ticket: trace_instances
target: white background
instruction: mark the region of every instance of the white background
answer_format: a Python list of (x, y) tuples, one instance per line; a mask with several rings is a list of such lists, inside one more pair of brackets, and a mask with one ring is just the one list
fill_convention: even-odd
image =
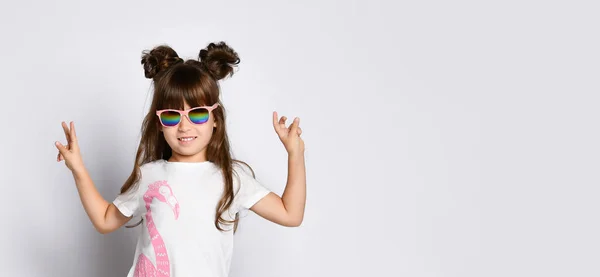
[(599, 276), (600, 245), (598, 216), (600, 133), (598, 128), (600, 56), (598, 5), (590, 1), (302, 1), (293, 2), (271, 1), (3, 1), (0, 7), (1, 142), (3, 155), (0, 170), (1, 197), (0, 276), (124, 276), (132, 263), (136, 231), (124, 228), (105, 236), (95, 232), (82, 207), (71, 175), (63, 163), (56, 163), (55, 140), (65, 141), (60, 121), (75, 121), (85, 163), (104, 198), (112, 200), (132, 169), (141, 121), (149, 104), (151, 89), (140, 64), (141, 51), (166, 42), (184, 58), (193, 58), (211, 41), (226, 41), (241, 55), (239, 71), (221, 85), (235, 157), (251, 163), (260, 181), (280, 195), (286, 181), (286, 152), (272, 128), (271, 111), (290, 117), (300, 116), (306, 145), (308, 196), (305, 218), (301, 228), (282, 228), (250, 213), (241, 220), (230, 276)]

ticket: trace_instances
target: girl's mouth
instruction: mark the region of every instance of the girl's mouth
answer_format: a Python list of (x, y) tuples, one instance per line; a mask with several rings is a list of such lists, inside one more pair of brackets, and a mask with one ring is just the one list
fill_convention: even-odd
[(196, 139), (197, 137), (198, 136), (194, 136), (190, 137), (181, 137), (177, 139), (182, 143), (188, 143)]

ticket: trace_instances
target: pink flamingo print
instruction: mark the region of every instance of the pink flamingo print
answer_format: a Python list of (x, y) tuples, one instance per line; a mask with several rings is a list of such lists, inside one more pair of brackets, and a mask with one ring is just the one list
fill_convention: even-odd
[(136, 266), (134, 276), (137, 277), (153, 277), (162, 276), (167, 277), (171, 276), (170, 269), (170, 261), (165, 246), (165, 244), (155, 225), (150, 207), (150, 205), (154, 198), (170, 206), (174, 213), (175, 219), (177, 219), (179, 214), (179, 205), (175, 197), (171, 188), (166, 181), (158, 181), (151, 184), (144, 195), (145, 206), (147, 211), (146, 215), (147, 227), (151, 238), (151, 242), (155, 253), (156, 266), (154, 266), (149, 258), (145, 254), (140, 254)]

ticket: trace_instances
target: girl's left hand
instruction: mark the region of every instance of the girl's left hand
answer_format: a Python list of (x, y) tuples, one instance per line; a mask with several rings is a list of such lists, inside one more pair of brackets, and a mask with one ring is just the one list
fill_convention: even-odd
[(301, 128), (299, 126), (300, 120), (299, 118), (295, 118), (291, 125), (286, 128), (285, 122), (288, 118), (286, 116), (282, 116), (278, 121), (278, 116), (277, 112), (273, 112), (273, 125), (276, 132), (284, 146), (288, 154), (304, 154), (304, 142), (300, 136), (302, 132)]

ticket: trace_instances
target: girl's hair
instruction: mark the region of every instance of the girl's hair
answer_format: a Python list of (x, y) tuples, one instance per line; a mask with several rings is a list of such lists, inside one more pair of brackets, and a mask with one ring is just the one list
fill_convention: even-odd
[(121, 189), (122, 194), (133, 187), (140, 179), (140, 166), (161, 159), (169, 159), (172, 154), (172, 150), (160, 131), (160, 123), (155, 112), (161, 109), (183, 109), (185, 100), (191, 107), (218, 104), (218, 108), (211, 112), (217, 124), (213, 129), (213, 135), (207, 147), (207, 160), (217, 165), (222, 171), (224, 178), (224, 190), (215, 212), (215, 227), (221, 231), (225, 231), (220, 224), (233, 224), (235, 233), (239, 219), (239, 215), (235, 214), (235, 219), (231, 221), (220, 217), (232, 204), (234, 195), (233, 184), (233, 162), (242, 163), (249, 167), (254, 177), (252, 169), (244, 162), (232, 159), (228, 137), (225, 124), (226, 116), (224, 107), (220, 101), (220, 92), (218, 81), (233, 74), (233, 69), (240, 61), (237, 53), (224, 42), (210, 44), (199, 52), (198, 60), (189, 59), (184, 61), (172, 48), (166, 45), (160, 45), (151, 50), (143, 50), (141, 60), (146, 78), (152, 79), (154, 86), (154, 94), (150, 109), (144, 119), (141, 129), (141, 137), (135, 160), (133, 171)]

